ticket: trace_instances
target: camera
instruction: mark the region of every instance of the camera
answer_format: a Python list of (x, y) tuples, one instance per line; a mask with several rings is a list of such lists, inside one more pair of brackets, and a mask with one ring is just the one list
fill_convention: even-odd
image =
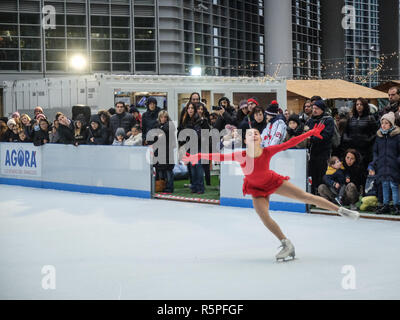
[(218, 111), (222, 109), (222, 107), (220, 106), (212, 106), (212, 110), (214, 111)]

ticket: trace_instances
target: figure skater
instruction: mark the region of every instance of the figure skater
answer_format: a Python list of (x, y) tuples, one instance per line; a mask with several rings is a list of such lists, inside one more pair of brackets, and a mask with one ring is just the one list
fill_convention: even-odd
[(274, 193), (300, 201), (307, 204), (315, 205), (321, 208), (337, 212), (341, 216), (356, 220), (359, 218), (359, 213), (336, 205), (321, 197), (306, 192), (289, 182), (289, 177), (284, 177), (272, 171), (269, 167), (272, 156), (279, 152), (293, 147), (309, 137), (313, 136), (323, 139), (320, 133), (326, 127), (322, 124), (318, 124), (311, 130), (301, 135), (294, 137), (285, 143), (264, 148), (261, 147), (261, 136), (259, 131), (253, 128), (247, 130), (245, 137), (246, 150), (227, 154), (213, 153), (200, 153), (192, 155), (186, 154), (182, 161), (191, 162), (193, 166), (202, 159), (217, 161), (234, 161), (239, 162), (245, 176), (243, 186), (243, 195), (248, 194), (252, 196), (253, 206), (264, 224), (281, 242), (282, 249), (276, 256), (277, 261), (284, 260), (289, 257), (294, 259), (295, 255), (295, 248), (289, 239), (284, 235), (279, 226), (269, 215), (269, 196)]

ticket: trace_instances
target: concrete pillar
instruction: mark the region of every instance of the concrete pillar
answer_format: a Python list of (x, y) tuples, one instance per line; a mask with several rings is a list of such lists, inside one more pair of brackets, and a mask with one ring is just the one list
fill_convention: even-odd
[(265, 37), (265, 58), (266, 74), (271, 76), (275, 74), (279, 77), (289, 78), (289, 79), (293, 78), (293, 62), (292, 39), (292, 0), (264, 0)]

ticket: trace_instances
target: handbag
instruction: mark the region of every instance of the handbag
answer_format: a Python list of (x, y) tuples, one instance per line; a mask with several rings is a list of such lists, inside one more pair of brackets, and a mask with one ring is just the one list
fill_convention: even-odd
[(166, 186), (166, 181), (162, 179), (158, 180), (156, 180), (155, 183), (155, 192), (163, 192)]

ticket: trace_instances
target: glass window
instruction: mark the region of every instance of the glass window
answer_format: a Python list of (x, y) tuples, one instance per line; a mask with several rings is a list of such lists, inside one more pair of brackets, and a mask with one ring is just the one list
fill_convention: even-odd
[(137, 62), (156, 62), (156, 53), (154, 52), (139, 52), (135, 54), (135, 58)]
[(111, 71), (111, 67), (110, 63), (92, 63), (92, 71)]
[(152, 41), (138, 40), (140, 41), (135, 41), (135, 50), (140, 51), (155, 51), (155, 43), (156, 42)]
[(13, 36), (17, 36), (18, 34), (18, 29), (16, 25), (12, 26), (0, 25), (0, 36), (8, 37)]
[(0, 60), (7, 61), (19, 61), (19, 51), (17, 50), (0, 50)]
[(156, 68), (156, 65), (154, 64), (136, 64), (135, 67), (136, 71), (148, 71), (155, 72)]
[(86, 39), (67, 39), (67, 48), (70, 49), (86, 49)]
[(62, 61), (66, 61), (66, 52), (64, 51), (46, 51), (46, 60), (49, 61), (54, 61), (58, 62)]
[(111, 17), (111, 22), (112, 26), (121, 27), (129, 27), (130, 19), (129, 17)]
[(115, 62), (130, 62), (130, 52), (118, 52), (114, 51), (112, 54), (112, 61)]
[(143, 18), (135, 17), (134, 19), (134, 23), (135, 27), (147, 27), (154, 28), (155, 26), (155, 22), (154, 18)]
[(46, 37), (65, 37), (65, 27), (63, 26), (57, 26), (56, 29), (51, 29), (45, 30), (45, 33)]
[[(17, 62), (4, 62), (0, 63), (0, 70), (7, 70), (18, 71), (19, 69), (19, 63)], [(2, 51), (0, 51), (0, 60), (2, 60)]]
[(21, 57), (22, 61), (40, 61), (41, 59), (41, 51), (37, 50), (21, 50)]
[(56, 16), (56, 26), (63, 25), (65, 25), (65, 15), (63, 14), (59, 14), (57, 15)]
[(113, 40), (112, 43), (112, 50), (130, 50), (130, 41), (128, 40)]
[(20, 13), (20, 24), (40, 24), (40, 14), (22, 13)]
[(18, 48), (18, 38), (16, 37), (0, 37), (0, 48)]
[(67, 37), (73, 37), (86, 38), (87, 27), (67, 27)]
[(22, 62), (21, 65), (21, 70), (26, 71), (32, 70), (33, 71), (41, 71), (41, 63), (29, 62)]
[(65, 71), (66, 68), (66, 64), (64, 63), (46, 63), (46, 70), (49, 71)]
[(48, 49), (64, 49), (66, 48), (66, 44), (65, 39), (46, 39), (45, 41), (47, 50)]
[(129, 29), (121, 28), (113, 28), (112, 31), (112, 38), (130, 38), (130, 31)]
[(18, 18), (17, 13), (5, 12), (0, 12), (0, 19), (1, 23), (10, 23), (17, 24)]
[(107, 16), (91, 16), (91, 25), (96, 26), (109, 26), (110, 22), (109, 17)]
[(130, 72), (130, 64), (115, 64), (115, 63), (111, 66), (113, 67), (113, 71), (117, 71)]
[(41, 39), (39, 38), (20, 38), (20, 48), (29, 48), (40, 49), (41, 45)]
[(23, 36), (35, 36), (40, 37), (41, 35), (40, 31), (40, 27), (38, 26), (20, 26), (20, 35)]
[(91, 40), (91, 45), (93, 50), (109, 50), (110, 48), (110, 41), (108, 40), (99, 40), (93, 39), (95, 40)]
[(98, 28), (92, 27), (91, 30), (91, 37), (94, 38), (109, 38), (110, 36), (110, 29), (108, 28)]
[(93, 51), (92, 54), (92, 62), (109, 62), (110, 60), (110, 52), (108, 51)]
[(138, 39), (154, 39), (155, 37), (155, 30), (153, 29), (135, 29), (135, 38)]
[(82, 25), (80, 26), (86, 25), (86, 16), (84, 15), (67, 15), (66, 17), (67, 25)]

